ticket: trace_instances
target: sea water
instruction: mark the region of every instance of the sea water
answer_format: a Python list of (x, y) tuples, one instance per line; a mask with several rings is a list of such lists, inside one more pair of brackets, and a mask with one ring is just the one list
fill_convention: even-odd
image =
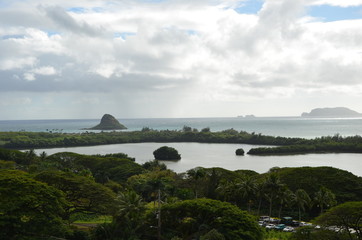
[[(232, 128), (238, 131), (243, 131), (259, 133), (266, 135), (289, 137), (296, 137), (311, 138), (323, 136), (332, 136), (336, 134), (347, 136), (362, 135), (362, 118), (350, 119), (303, 118), (299, 117), (272, 117), (242, 118), (233, 117), (235, 118), (171, 118), (119, 119), (119, 121), (128, 128), (126, 131), (131, 131), (140, 130), (144, 127), (148, 127), (157, 130), (181, 130), (185, 125), (200, 130), (208, 126), (213, 131), (220, 131)], [(78, 133), (88, 131), (81, 129), (93, 127), (98, 124), (101, 120), (89, 119), (77, 119), (75, 120), (26, 120), (0, 121), (0, 131), (22, 131), (51, 132)]]

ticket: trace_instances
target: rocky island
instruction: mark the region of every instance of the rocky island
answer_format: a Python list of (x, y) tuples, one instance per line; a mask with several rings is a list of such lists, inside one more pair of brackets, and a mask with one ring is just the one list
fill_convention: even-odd
[(100, 124), (97, 125), (91, 128), (86, 128), (86, 130), (117, 130), (128, 129), (123, 125), (115, 118), (112, 115), (108, 114), (104, 114), (101, 120)]
[(347, 108), (345, 107), (336, 107), (334, 108), (318, 108), (314, 109), (309, 113), (307, 113), (305, 112), (301, 114), (301, 117), (315, 118), (345, 118), (362, 117), (362, 114), (355, 111)]

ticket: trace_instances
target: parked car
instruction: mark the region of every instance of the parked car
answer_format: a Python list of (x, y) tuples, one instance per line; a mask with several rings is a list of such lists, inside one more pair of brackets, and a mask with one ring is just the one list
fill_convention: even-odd
[(302, 226), (301, 225), (301, 223), (299, 221), (293, 220), (291, 226), (296, 227)]
[(266, 226), (267, 223), (263, 221), (258, 221), (258, 225), (261, 226)]
[(285, 224), (279, 224), (275, 226), (275, 230), (279, 230), (281, 231), (287, 226)]
[(268, 230), (270, 230), (275, 228), (275, 225), (273, 224), (268, 224), (264, 227)]
[(260, 216), (259, 220), (262, 221), (269, 221), (270, 217), (268, 216)]
[(276, 224), (280, 222), (280, 219), (275, 218), (271, 218), (270, 217), (269, 222), (272, 223)]
[(286, 226), (283, 230), (283, 232), (293, 232), (294, 230), (294, 228), (290, 226)]

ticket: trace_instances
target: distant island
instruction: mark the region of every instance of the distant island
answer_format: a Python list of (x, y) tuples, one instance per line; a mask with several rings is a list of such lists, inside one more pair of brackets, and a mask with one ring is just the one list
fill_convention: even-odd
[(91, 128), (85, 128), (85, 130), (117, 130), (128, 129), (123, 125), (115, 118), (112, 115), (108, 114), (104, 114), (101, 120), (100, 124), (97, 125)]
[(304, 112), (304, 113), (301, 114), (301, 117), (307, 117), (314, 118), (312, 117), (319, 118), (345, 118), (358, 117), (362, 117), (362, 114), (355, 111), (347, 108), (345, 107), (336, 107), (334, 108), (318, 108), (314, 109), (309, 113)]
[(256, 118), (256, 116), (251, 114), (252, 115), (244, 115), (246, 116), (240, 115), (236, 117), (240, 118)]

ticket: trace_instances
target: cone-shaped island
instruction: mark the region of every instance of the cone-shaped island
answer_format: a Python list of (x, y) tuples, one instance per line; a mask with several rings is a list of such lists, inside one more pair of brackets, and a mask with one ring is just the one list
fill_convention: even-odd
[(123, 125), (115, 118), (112, 115), (108, 114), (104, 114), (101, 120), (100, 124), (97, 125), (91, 128), (86, 128), (89, 130), (117, 130), (128, 129)]

